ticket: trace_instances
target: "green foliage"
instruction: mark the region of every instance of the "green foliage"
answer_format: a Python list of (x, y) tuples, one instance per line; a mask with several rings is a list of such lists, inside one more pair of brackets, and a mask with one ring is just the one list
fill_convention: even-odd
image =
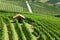
[[(0, 12), (29, 12), (27, 7), (26, 4), (26, 0), (16, 0), (18, 1), (14, 0), (0, 0)], [(50, 4), (38, 2), (29, 2), (30, 5), (32, 9), (33, 13), (48, 14), (49, 15), (60, 15), (60, 10), (59, 12), (60, 8), (56, 7), (54, 4)]]
[(16, 32), (13, 24), (11, 23), (9, 18), (7, 16), (7, 20), (9, 24), (8, 23), (8, 28), (9, 26), (10, 30), (12, 37), (11, 39), (14, 40), (18, 40), (18, 36)]
[[(50, 5), (38, 2), (32, 2), (34, 3), (30, 2), (29, 2), (31, 7), (33, 11), (33, 13), (26, 13), (24, 12), (28, 12), (25, 2), (27, 0), (0, 0), (0, 40), (60, 40), (60, 18), (58, 18), (53, 16), (49, 16), (49, 15), (53, 15), (60, 14), (60, 10), (59, 12), (60, 8), (55, 7)], [(25, 16), (25, 19), (21, 22), (23, 23), (19, 23), (17, 19), (13, 19), (13, 15), (14, 16), (17, 14), (23, 14), (21, 15)], [(49, 14), (47, 15), (42, 15), (44, 14)], [(22, 13), (23, 12), (25, 13)]]
[(2, 35), (1, 40), (9, 40), (8, 32), (6, 24), (4, 23), (2, 17), (1, 19), (1, 23), (2, 31)]
[[(17, 19), (12, 20), (14, 19), (10, 17), (14, 16), (12, 15), (16, 15), (14, 13), (10, 14), (12, 13), (7, 13), (5, 14), (4, 15), (0, 14), (1, 16), (0, 15), (1, 22), (2, 26), (1, 24), (2, 30), (1, 28), (2, 32), (2, 36), (1, 39), (4, 40), (8, 40), (9, 39), (10, 40), (60, 40), (60, 32), (59, 34), (60, 30), (60, 24), (59, 21), (60, 23), (60, 18), (57, 18), (52, 16), (40, 14), (34, 14), (24, 13), (20, 13), (26, 17), (26, 19), (21, 22), (23, 23), (19, 23)], [(27, 25), (27, 23), (29, 24), (33, 27), (31, 28), (30, 27), (31, 26)], [(12, 22), (11, 21), (11, 20), (15, 22), (14, 23)], [(3, 39), (5, 38), (9, 38), (7, 39)], [(33, 31), (33, 32), (30, 31), (34, 30)], [(32, 29), (33, 30), (29, 30), (31, 29)], [(5, 17), (3, 16), (5, 15)], [(6, 31), (6, 29), (7, 29), (7, 30)], [(8, 31), (8, 32), (7, 33), (7, 31)], [(8, 35), (7, 36), (7, 34), (8, 34)]]
[(59, 12), (60, 8), (56, 7), (57, 6), (52, 6), (45, 3), (35, 2), (31, 3), (30, 4), (30, 5), (32, 9), (33, 12), (36, 13), (44, 14), (51, 15), (60, 15), (60, 10)]
[(22, 40), (26, 40), (26, 38), (23, 32), (21, 25), (19, 24), (17, 19), (14, 21), (16, 21), (15, 25), (18, 26), (16, 28), (20, 39)]
[(4, 2), (0, 2), (0, 11), (4, 11), (15, 12), (22, 12), (23, 10), (23, 8), (19, 6), (16, 6), (16, 5)]
[[(11, 11), (15, 11), (16, 12), (17, 11), (17, 12), (28, 12), (28, 9), (27, 9), (26, 3), (25, 3), (25, 0), (0, 0), (4, 5), (6, 5), (6, 7), (10, 8), (9, 10)], [(11, 8), (12, 10), (10, 10)], [(15, 10), (17, 10), (15, 11)], [(8, 5), (7, 5), (8, 4)], [(11, 6), (10, 5), (11, 5)], [(9, 7), (10, 6), (10, 7)], [(11, 7), (12, 7), (12, 8)]]

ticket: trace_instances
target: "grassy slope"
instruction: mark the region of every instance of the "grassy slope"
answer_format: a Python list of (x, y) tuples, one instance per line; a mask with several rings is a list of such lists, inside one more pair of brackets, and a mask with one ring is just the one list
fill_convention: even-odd
[(50, 0), (46, 2), (48, 3), (55, 4), (55, 3), (60, 2), (60, 0)]
[[(15, 11), (14, 12), (12, 11), (12, 12), (10, 12), (12, 9), (9, 8), (8, 10), (5, 9), (6, 10), (6, 12), (2, 12), (4, 9), (0, 12), (0, 18), (1, 20), (0, 20), (0, 40), (1, 40), (2, 37), (2, 40), (4, 40), (5, 37), (5, 40), (6, 40), (7, 36), (9, 36), (9, 38), (10, 40), (18, 40), (19, 39), (19, 40), (25, 40), (26, 38), (27, 40), (40, 40), (41, 39), (41, 40), (55, 40), (56, 39), (56, 40), (60, 40), (60, 33), (59, 32), (60, 32), (60, 18), (56, 18), (57, 17), (49, 16), (49, 15), (37, 14), (37, 13), (33, 13), (31, 14), (31, 13), (22, 13), (19, 10), (20, 14), (24, 15), (26, 18), (22, 23), (19, 23), (15, 20), (15, 23), (11, 23), (10, 20), (13, 20), (13, 18), (12, 18), (14, 15), (17, 14), (17, 11)], [(44, 10), (44, 13), (48, 11), (49, 14), (51, 11), (50, 11), (51, 9), (49, 11), (47, 10), (48, 8), (45, 5), (42, 5), (40, 4), (42, 7), (46, 7), (46, 8), (43, 9), (43, 8), (41, 8), (41, 12), (40, 13), (43, 13), (43, 10)], [(8, 32), (5, 30), (7, 28)], [(7, 33), (8, 35), (5, 35), (5, 33)], [(3, 8), (7, 8), (7, 7), (3, 7)], [(38, 11), (40, 10), (38, 10), (40, 7), (37, 9)], [(37, 5), (40, 5), (37, 3)], [(8, 5), (8, 4), (5, 4), (5, 5)], [(11, 3), (10, 6), (11, 6)], [(54, 11), (55, 12), (56, 10)], [(51, 8), (50, 6), (49, 6)], [(23, 24), (21, 25), (21, 24)], [(4, 33), (4, 32), (6, 32)], [(5, 1), (4, 1), (5, 2)], [(15, 4), (15, 3), (14, 4)], [(17, 7), (18, 8), (18, 7)], [(20, 8), (20, 7), (19, 8)], [(37, 8), (37, 7), (36, 7)], [(52, 8), (53, 8), (53, 7)], [(36, 10), (36, 9), (35, 9)], [(54, 9), (53, 10), (54, 10)], [(45, 10), (46, 10), (46, 11)], [(57, 11), (58, 11), (58, 10)], [(35, 12), (35, 11), (34, 11)], [(4, 25), (3, 25), (4, 24)], [(3, 26), (2, 26), (3, 25)], [(33, 31), (32, 31), (33, 30)], [(17, 37), (18, 37), (18, 38)]]
[(7, 3), (14, 4), (14, 5), (22, 7), (24, 12), (28, 12), (27, 6), (26, 5), (25, 0), (0, 0), (1, 1)]
[(30, 7), (31, 6), (34, 13), (38, 13), (51, 15), (59, 15), (60, 14), (60, 10), (59, 12), (60, 8), (53, 6), (46, 4), (38, 2), (32, 2), (34, 3), (30, 3)]
[[(22, 40), (22, 39), (25, 40), (23, 38), (27, 39), (28, 40), (35, 40), (33, 39), (38, 40), (36, 39), (41, 40), (39, 39), (44, 40), (42, 39), (46, 40), (49, 39), (50, 40), (54, 40), (54, 38), (58, 40), (59, 40), (60, 36), (59, 38), (60, 32), (59, 34), (60, 30), (59, 32), (60, 28), (60, 26), (59, 28), (60, 24), (59, 21), (60, 23), (60, 18), (57, 18), (52, 16), (40, 14), (31, 13), (33, 14), (27, 13), (20, 13), (26, 17), (26, 19), (22, 22), (24, 23), (17, 23), (19, 22), (11, 23), (10, 20), (13, 20), (12, 17), (13, 16), (17, 13), (4, 13), (3, 15), (3, 11), (1, 14), (0, 12), (0, 17), (2, 17), (2, 19), (3, 19), (5, 24), (8, 24), (6, 26), (9, 32), (8, 32), (10, 40), (14, 39), (12, 40), (17, 39), (15, 37), (19, 36), (17, 37), (20, 38)], [(7, 33), (5, 32), (7, 31), (3, 31), (2, 34), (4, 34), (3, 32)], [(0, 25), (2, 26), (4, 24)], [(21, 29), (19, 29), (20, 26)], [(1, 30), (3, 30), (2, 28)], [(4, 15), (5, 15), (5, 16), (4, 17)], [(1, 21), (0, 20), (0, 22), (1, 22)], [(21, 24), (22, 24), (22, 25), (21, 26)], [(9, 27), (9, 25), (10, 25), (10, 26)], [(11, 26), (12, 25), (14, 26)], [(29, 26), (30, 25), (32, 26)], [(14, 30), (13, 31), (13, 29), (14, 29)], [(33, 30), (33, 31), (32, 32), (32, 30)], [(11, 33), (10, 34), (10, 32), (11, 32)], [(15, 33), (12, 33), (13, 32)], [(1, 34), (1, 33), (0, 32), (0, 34)], [(15, 35), (14, 36), (14, 34), (15, 34)], [(18, 36), (16, 36), (16, 35), (17, 35)], [(33, 35), (34, 35), (34, 36), (33, 37)], [(0, 35), (0, 37), (1, 37), (1, 36)], [(6, 37), (7, 36), (5, 36), (5, 37)], [(23, 37), (23, 36), (24, 36), (25, 37)], [(40, 37), (39, 38), (39, 36), (40, 36)], [(35, 37), (36, 37), (36, 38), (35, 39)], [(0, 28), (1, 28), (1, 27), (0, 27)], [(4, 35), (3, 35), (3, 36), (4, 36)]]
[(0, 11), (11, 11), (16, 12), (14, 11), (18, 12), (22, 12), (23, 10), (23, 8), (19, 6), (16, 6), (16, 5), (4, 2), (1, 2), (0, 0)]
[(55, 4), (55, 3), (60, 1), (60, 0), (34, 0), (36, 1), (44, 3), (48, 3)]
[[(18, 1), (14, 0), (0, 0), (1, 1), (3, 2), (0, 2), (1, 6), (0, 7), (0, 11), (1, 11), (5, 10), (6, 12), (6, 10), (16, 12), (16, 11), (19, 12), (29, 12), (25, 3), (25, 0), (16, 0)], [(51, 15), (60, 15), (60, 10), (59, 12), (60, 8), (55, 7), (52, 5), (42, 3), (36, 2), (30, 2), (30, 6), (32, 7), (33, 13), (48, 14)], [(21, 9), (21, 7), (22, 7), (22, 8)]]

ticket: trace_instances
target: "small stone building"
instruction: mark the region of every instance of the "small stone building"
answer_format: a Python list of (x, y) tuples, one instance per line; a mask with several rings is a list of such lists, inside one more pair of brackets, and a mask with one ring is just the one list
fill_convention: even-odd
[(25, 18), (24, 16), (20, 14), (15, 14), (17, 15), (13, 16), (13, 19), (17, 19), (20, 24)]

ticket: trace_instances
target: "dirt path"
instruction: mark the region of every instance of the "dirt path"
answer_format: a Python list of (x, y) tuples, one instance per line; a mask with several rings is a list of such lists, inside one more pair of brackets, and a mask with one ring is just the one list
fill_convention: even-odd
[(32, 13), (32, 10), (27, 0), (26, 3), (26, 4), (30, 13)]

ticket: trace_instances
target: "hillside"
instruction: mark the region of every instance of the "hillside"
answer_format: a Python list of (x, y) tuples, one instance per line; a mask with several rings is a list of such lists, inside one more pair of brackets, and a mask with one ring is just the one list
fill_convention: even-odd
[(34, 13), (38, 13), (51, 15), (60, 15), (60, 10), (59, 12), (60, 8), (50, 5), (49, 5), (45, 3), (46, 4), (38, 2), (32, 2), (34, 3), (30, 3), (30, 5)]
[(40, 2), (44, 3), (48, 3), (55, 4), (55, 3), (60, 2), (60, 0), (28, 0), (31, 1)]
[[(26, 4), (24, 0), (0, 0), (2, 3), (7, 3), (8, 5), (8, 3), (13, 5), (13, 9), (15, 4), (16, 7), (17, 6), (22, 7), (23, 8), (23, 12), (28, 12), (28, 10)], [(0, 4), (1, 4), (1, 3), (0, 2)], [(18, 9), (19, 9), (19, 8), (18, 7)]]
[(48, 3), (55, 4), (55, 3), (60, 2), (60, 0), (50, 0), (46, 2)]
[(22, 12), (23, 10), (23, 8), (19, 6), (17, 6), (13, 4), (2, 2), (0, 2), (0, 11), (8, 11), (12, 12), (10, 11), (15, 12), (15, 11), (18, 12)]
[[(59, 34), (60, 30), (60, 26), (59, 28), (60, 24), (59, 21), (60, 23), (60, 18), (57, 18), (52, 16), (39, 14), (35, 14), (25, 13), (20, 13), (26, 17), (26, 18), (22, 23), (18, 23), (18, 21), (16, 18), (15, 23), (12, 23), (11, 20), (13, 21), (12, 16), (16, 14), (14, 13), (3, 13), (5, 14), (1, 13), (0, 14), (0, 31), (1, 29), (0, 34), (0, 38), (3, 38), (1, 39), (0, 40), (19, 40), (17, 39), (22, 40), (60, 40), (60, 35), (59, 37), (60, 33)], [(4, 15), (5, 15), (5, 16), (4, 17)], [(2, 35), (1, 36), (1, 34), (2, 34)]]
[[(0, 8), (1, 11), (8, 11), (6, 10), (15, 12), (17, 11), (18, 12), (29, 12), (26, 2), (27, 1), (21, 0), (16, 0), (18, 1), (14, 0), (0, 0), (1, 1), (0, 4), (1, 5)], [(31, 1), (28, 2), (31, 8), (32, 8), (32, 12), (35, 13), (45, 14), (52, 15), (60, 15), (60, 10), (59, 12), (60, 8), (57, 7), (57, 6), (44, 3), (38, 2), (29, 2)]]
[[(33, 0), (35, 2), (33, 2), (30, 0), (27, 1), (28, 3), (27, 5), (26, 1), (27, 0), (0, 0), (0, 40), (60, 40), (60, 18), (58, 17), (54, 17), (59, 15), (60, 17), (60, 8), (53, 4), (51, 5), (46, 3), (42, 3), (37, 1), (36, 2)], [(13, 19), (13, 16), (17, 15), (15, 14), (20, 14), (24, 16), (26, 18), (24, 19), (20, 22), (19, 23), (18, 19)], [(29, 10), (31, 7), (32, 12), (29, 12)]]

